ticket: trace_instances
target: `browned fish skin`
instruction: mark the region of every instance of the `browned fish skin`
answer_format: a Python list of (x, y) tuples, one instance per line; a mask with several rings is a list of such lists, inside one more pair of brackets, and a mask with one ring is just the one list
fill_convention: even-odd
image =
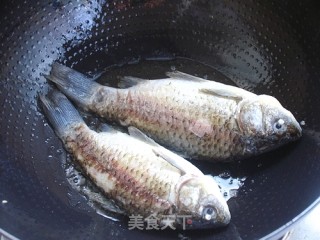
[(56, 132), (68, 150), (75, 158), (86, 173), (107, 196), (112, 199), (128, 214), (141, 215), (145, 217), (155, 214), (159, 219), (168, 214), (176, 216), (175, 225), (181, 226), (181, 221), (177, 216), (182, 214), (186, 214), (192, 217), (192, 221), (198, 222), (195, 227), (204, 227), (223, 226), (230, 222), (230, 212), (217, 184), (210, 176), (203, 175), (201, 171), (187, 161), (157, 144), (135, 128), (129, 128), (130, 135), (108, 128), (103, 133), (98, 133), (90, 129), (84, 122), (78, 112), (65, 96), (54, 90), (50, 97), (41, 96), (44, 111)]
[[(82, 124), (75, 127), (71, 138), (69, 135), (65, 140), (65, 145), (76, 158), (84, 168), (88, 176), (97, 175), (97, 173), (108, 175), (107, 181), (111, 182), (115, 185), (109, 191), (103, 185), (99, 185), (95, 178), (91, 178), (110, 198), (118, 200), (118, 204), (129, 213), (133, 214), (139, 213), (147, 216), (154, 212), (165, 214), (173, 211), (174, 207), (168, 200), (171, 188), (177, 183), (181, 175), (175, 168), (165, 162), (160, 160), (160, 165), (156, 166), (158, 161), (153, 161), (138, 153), (132, 153), (120, 145), (112, 146), (102, 146), (97, 139), (97, 134), (92, 131), (86, 126)], [(159, 171), (153, 171), (152, 175), (147, 173), (153, 168), (157, 168)], [(168, 168), (165, 172), (160, 170), (165, 167)], [(140, 163), (143, 167), (137, 168)]]
[[(128, 126), (134, 126), (149, 134), (154, 140), (167, 146), (172, 146), (176, 149), (183, 149), (186, 154), (195, 158), (207, 159), (214, 157), (216, 161), (238, 156), (242, 156), (245, 148), (245, 144), (241, 136), (236, 122), (232, 117), (235, 113), (237, 106), (236, 101), (225, 99), (223, 104), (227, 109), (221, 111), (218, 106), (212, 104), (212, 97), (208, 95), (196, 95), (191, 99), (183, 104), (180, 103), (188, 98), (184, 97), (184, 92), (168, 87), (156, 86), (153, 88), (150, 86), (128, 89), (119, 89), (111, 92), (109, 88), (102, 87), (93, 95), (91, 99), (90, 109), (101, 116)], [(198, 108), (207, 109), (206, 112)], [(203, 137), (198, 135), (203, 133)]]
[(198, 159), (214, 161), (229, 161), (259, 154), (273, 149), (301, 137), (302, 130), (294, 116), (279, 103), (273, 96), (259, 95), (238, 88), (176, 72), (168, 73), (169, 78), (151, 81), (127, 77), (121, 83), (128, 88), (120, 89), (103, 86), (92, 81), (82, 74), (59, 64), (54, 64), (49, 79), (57, 84), (60, 89), (70, 98), (86, 109), (92, 111), (109, 120), (117, 122), (125, 126), (133, 126), (143, 131), (159, 143), (181, 153), (185, 156)]

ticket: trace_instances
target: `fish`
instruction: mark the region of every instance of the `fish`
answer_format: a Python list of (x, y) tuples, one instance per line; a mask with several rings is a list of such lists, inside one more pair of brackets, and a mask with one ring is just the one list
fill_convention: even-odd
[(177, 71), (166, 73), (168, 78), (152, 80), (142, 79), (128, 76), (121, 79), (118, 89), (102, 85), (83, 74), (58, 63), (53, 63), (51, 73), (46, 78), (55, 83), (62, 92), (79, 106), (108, 120), (116, 122), (124, 126), (133, 126), (149, 136), (158, 143), (178, 153), (185, 158), (203, 160), (214, 162), (227, 162), (239, 160), (264, 153), (296, 140), (302, 136), (302, 129), (292, 113), (283, 107), (277, 99), (268, 95), (258, 95), (240, 88), (201, 78)]
[[(188, 161), (158, 144), (139, 130), (133, 127), (128, 128), (129, 134), (117, 130), (109, 125), (104, 126), (103, 132), (96, 132), (88, 127), (73, 104), (59, 90), (52, 90), (46, 95), (41, 95), (40, 99), (44, 113), (55, 132), (63, 143), (66, 149), (80, 166), (86, 176), (90, 178), (106, 197), (112, 200), (129, 216), (141, 216), (145, 218), (151, 216), (157, 219), (160, 226), (165, 225), (165, 216), (173, 216), (173, 226), (186, 229), (211, 228), (226, 226), (230, 221), (231, 217), (228, 205), (221, 193), (218, 185), (210, 175), (204, 175), (201, 171)], [(191, 221), (187, 221), (179, 216), (188, 216)]]

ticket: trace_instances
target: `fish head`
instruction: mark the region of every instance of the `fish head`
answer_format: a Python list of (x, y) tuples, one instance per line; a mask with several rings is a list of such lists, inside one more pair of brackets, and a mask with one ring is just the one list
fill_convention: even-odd
[(250, 99), (246, 99), (239, 103), (239, 106), (237, 120), (240, 131), (251, 139), (250, 144), (255, 147), (251, 147), (255, 151), (260, 153), (268, 151), (289, 142), (296, 140), (302, 136), (302, 130), (299, 124), (291, 112), (284, 108), (276, 98), (266, 95), (260, 95), (255, 98)]
[[(213, 228), (217, 227), (226, 226), (230, 221), (231, 217), (228, 206), (220, 191), (220, 189), (218, 185), (212, 177), (204, 175), (199, 177), (193, 177), (189, 178), (180, 186), (178, 194), (178, 202), (177, 206), (178, 210), (177, 221), (178, 226), (183, 227), (186, 229), (196, 229)], [(183, 218), (179, 218), (179, 216), (186, 216), (189, 221), (183, 221)]]

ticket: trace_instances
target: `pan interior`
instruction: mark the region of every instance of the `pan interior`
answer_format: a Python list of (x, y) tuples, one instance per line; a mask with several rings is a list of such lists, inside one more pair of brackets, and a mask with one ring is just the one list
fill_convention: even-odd
[[(174, 1), (158, 0), (97, 1), (45, 1), (30, 3), (19, 1), (6, 1), (2, 9), (0, 44), (1, 87), (0, 92), (1, 109), (0, 124), (0, 227), (18, 237), (25, 239), (57, 239), (63, 237), (82, 239), (126, 239), (135, 238), (146, 239), (175, 238), (210, 239), (248, 239), (259, 238), (281, 227), (300, 213), (319, 197), (320, 191), (317, 187), (320, 183), (319, 134), (319, 79), (320, 73), (318, 15), (316, 1), (253, 1), (229, 0), (225, 1), (193, 0)], [(253, 159), (228, 165), (199, 162), (194, 163), (204, 172), (214, 174), (225, 172), (233, 177), (246, 176), (246, 180), (237, 197), (229, 200), (232, 222), (227, 228), (217, 230), (185, 231), (127, 231), (126, 221), (114, 222), (99, 215), (87, 204), (87, 200), (69, 185), (62, 164), (68, 156), (38, 106), (38, 94), (47, 92), (48, 84), (43, 76), (49, 73), (51, 65), (55, 60), (91, 76), (106, 71), (99, 81), (115, 83), (117, 76), (132, 75), (144, 78), (157, 78), (163, 76), (164, 70), (174, 69), (241, 87), (259, 94), (273, 95), (301, 121), (305, 121), (303, 138), (299, 141), (272, 152)]]

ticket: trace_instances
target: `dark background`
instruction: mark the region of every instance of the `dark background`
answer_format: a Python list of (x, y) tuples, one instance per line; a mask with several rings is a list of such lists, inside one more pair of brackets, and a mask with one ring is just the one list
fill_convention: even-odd
[[(319, 81), (320, 65), (319, 56), (320, 18), (318, 1), (280, 1), (202, 0), (168, 1), (164, 0), (84, 1), (6, 1), (1, 2), (0, 35), (0, 97), (1, 109), (0, 122), (0, 227), (21, 239), (174, 239), (185, 237), (196, 239), (257, 239), (270, 233), (290, 221), (320, 197), (319, 111)], [(207, 163), (196, 163), (205, 173), (211, 173), (213, 168), (229, 169), (232, 176), (248, 176), (237, 197), (228, 201), (233, 219), (227, 228), (216, 230), (202, 230), (189, 232), (175, 231), (128, 231), (125, 221), (119, 223), (110, 221), (97, 214), (87, 204), (85, 198), (71, 188), (66, 180), (62, 162), (67, 157), (60, 142), (51, 129), (38, 106), (38, 95), (47, 91), (48, 85), (42, 74), (48, 74), (52, 61), (59, 61), (84, 73), (93, 74), (113, 65), (126, 66), (150, 58), (164, 59), (177, 57), (189, 58), (207, 65), (231, 79), (236, 85), (254, 92), (273, 95), (301, 121), (305, 121), (304, 134), (301, 140), (271, 153), (239, 163), (215, 166)], [(197, 74), (196, 70), (189, 69), (191, 74)]]

